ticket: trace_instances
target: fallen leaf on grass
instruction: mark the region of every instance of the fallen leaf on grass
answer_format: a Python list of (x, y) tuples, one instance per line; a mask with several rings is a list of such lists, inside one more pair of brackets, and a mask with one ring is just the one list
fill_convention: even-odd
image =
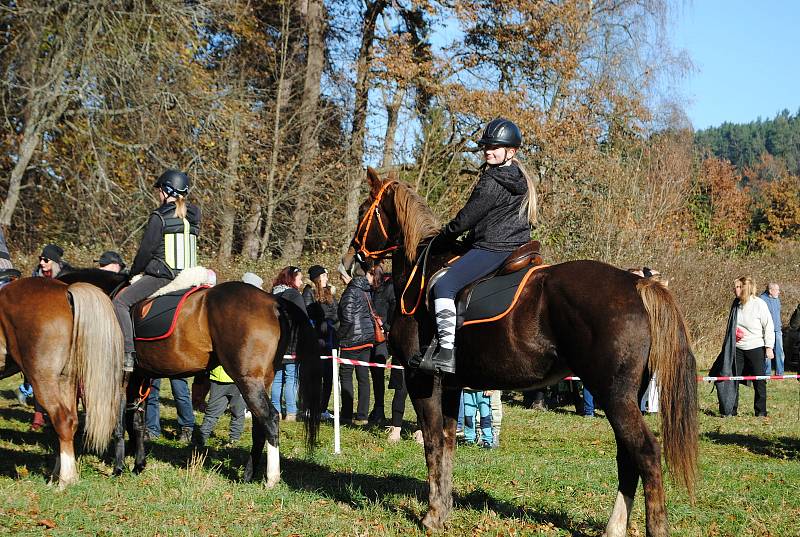
[(47, 519), (42, 519), (38, 521), (37, 525), (46, 527), (48, 529), (52, 529), (56, 528), (56, 524), (54, 521)]

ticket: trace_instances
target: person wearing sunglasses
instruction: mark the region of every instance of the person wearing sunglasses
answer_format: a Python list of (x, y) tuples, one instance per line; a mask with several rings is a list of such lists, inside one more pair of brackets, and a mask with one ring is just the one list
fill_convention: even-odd
[[(290, 340), (286, 353), (292, 358), (285, 358), (276, 371), (272, 386), (271, 396), (273, 405), (282, 415), (285, 421), (297, 421), (297, 398), (296, 365), (293, 357), (296, 351), (297, 337), (295, 332)], [(303, 284), (303, 274), (300, 268), (293, 266), (287, 266), (280, 271), (273, 282), (272, 294), (281, 297), (294, 303), (307, 315), (305, 302), (300, 292), (300, 288)], [(285, 400), (285, 411), (282, 412), (281, 399)]]
[(55, 278), (63, 271), (72, 267), (63, 260), (64, 250), (59, 246), (55, 244), (46, 244), (38, 258), (38, 262), (36, 267), (33, 271), (32, 276), (37, 277)]

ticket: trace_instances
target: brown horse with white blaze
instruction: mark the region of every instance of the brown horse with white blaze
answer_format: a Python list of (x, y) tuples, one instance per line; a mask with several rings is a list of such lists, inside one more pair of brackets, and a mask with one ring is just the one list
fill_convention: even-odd
[[(430, 508), (422, 523), (430, 529), (442, 529), (452, 508), (452, 466), (460, 388), (467, 386), (478, 389), (527, 389), (550, 385), (570, 373), (578, 374), (605, 410), (617, 442), (618, 492), (605, 532), (610, 537), (625, 536), (639, 478), (643, 480), (647, 536), (663, 536), (669, 534), (662, 479), (661, 447), (642, 417), (638, 403), (652, 375), (657, 375), (660, 387), (663, 448), (672, 475), (692, 493), (697, 471), (697, 394), (695, 360), (689, 346), (686, 326), (671, 293), (662, 284), (595, 261), (576, 261), (534, 269), (522, 283), (514, 307), (496, 320), (465, 325), (456, 334), (457, 375), (432, 376), (407, 367), (405, 372), (409, 392), (422, 425), (428, 474)], [(415, 287), (415, 265), (426, 281), (456, 255), (463, 253), (465, 246), (436, 238), (440, 227), (429, 208), (404, 182), (383, 181), (371, 168), (368, 172), (370, 196), (360, 208), (360, 220), (349, 252), (342, 261), (346, 268), (352, 265), (354, 256), (376, 259), (391, 253), (398, 309), (389, 339), (397, 356), (407, 366), (409, 359), (426, 347), (435, 332), (432, 317)], [(430, 246), (426, 264), (416, 263), (422, 249)], [(408, 308), (409, 296), (418, 307)]]
[(67, 284), (46, 278), (24, 278), (11, 283), (0, 290), (0, 378), (22, 371), (33, 387), (37, 400), (48, 413), (59, 440), (59, 452), (53, 473), (62, 488), (77, 481), (78, 475), (75, 458), (74, 437), (78, 425), (77, 404), (77, 386), (81, 385), (83, 403), (86, 410), (85, 445), (98, 452), (104, 450), (117, 422), (122, 377), (123, 339), (109, 298), (99, 289), (86, 283)]

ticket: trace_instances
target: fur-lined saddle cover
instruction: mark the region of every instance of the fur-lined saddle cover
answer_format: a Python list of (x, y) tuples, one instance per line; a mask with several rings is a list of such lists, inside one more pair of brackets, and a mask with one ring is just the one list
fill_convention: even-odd
[(152, 295), (132, 308), (135, 339), (141, 341), (152, 341), (168, 338), (174, 330), (182, 306), (188, 297), (199, 290), (211, 287), (208, 283), (208, 271), (203, 267), (194, 267), (183, 271), (170, 283), (157, 291)]

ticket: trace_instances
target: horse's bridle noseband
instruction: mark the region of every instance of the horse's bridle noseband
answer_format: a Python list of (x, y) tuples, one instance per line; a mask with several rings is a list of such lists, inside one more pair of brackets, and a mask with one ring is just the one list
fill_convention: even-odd
[(391, 246), (382, 250), (370, 251), (366, 243), (374, 220), (376, 219), (384, 238), (388, 240), (389, 236), (382, 221), (379, 209), (381, 200), (388, 187), (398, 184), (396, 181), (388, 181), (382, 186), (369, 208), (359, 223), (352, 243), (357, 247), (356, 254), (356, 258), (362, 262), (368, 259), (378, 259), (387, 253), (399, 249), (398, 245)]

